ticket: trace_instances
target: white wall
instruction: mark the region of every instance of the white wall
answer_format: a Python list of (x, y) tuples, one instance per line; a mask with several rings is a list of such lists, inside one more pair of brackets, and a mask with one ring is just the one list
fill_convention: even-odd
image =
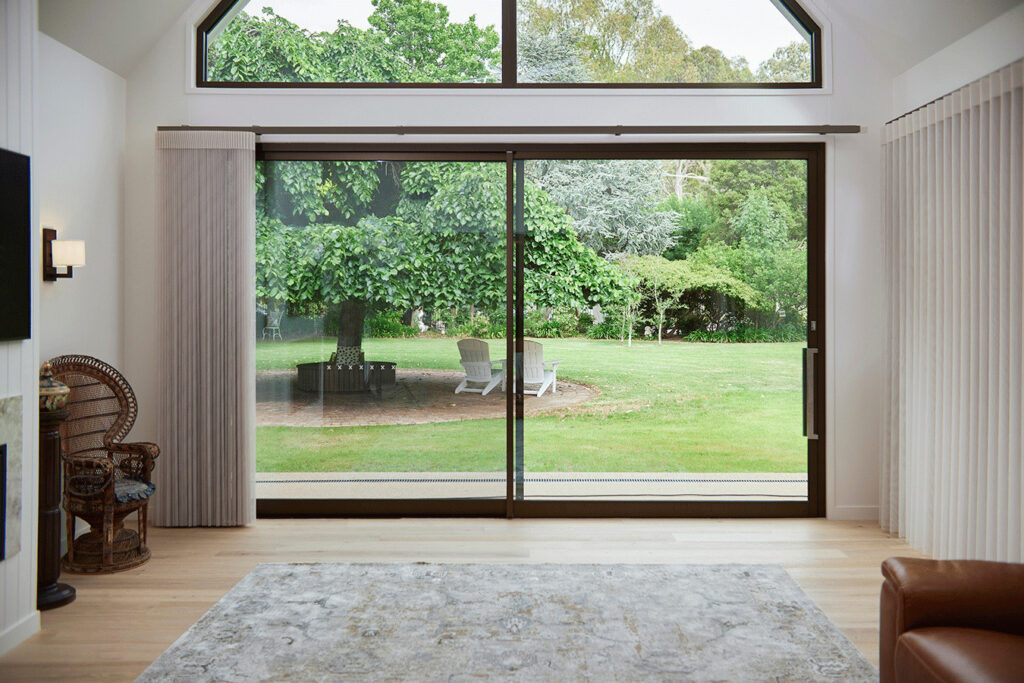
[[(815, 92), (630, 91), (586, 92), (382, 91), (198, 91), (190, 86), (193, 27), (212, 3), (198, 0), (128, 77), (127, 195), (126, 279), (134, 284), (126, 291), (125, 317), (134, 330), (125, 340), (125, 367), (142, 401), (149, 404), (158, 385), (152, 359), (156, 346), (154, 313), (160, 285), (150, 275), (156, 271), (155, 234), (154, 135), (157, 125), (481, 125), (690, 124), (863, 124), (867, 131), (860, 135), (835, 139), (829, 146), (828, 247), (833, 264), (827, 293), (831, 311), (829, 325), (829, 367), (828, 516), (835, 518), (877, 519), (882, 340), (880, 330), (885, 318), (879, 199), (880, 127), (890, 106), (890, 85), (895, 74), (872, 55), (855, 31), (842, 24), (829, 26), (824, 20), (835, 0), (805, 3), (834, 40), (827, 40), (827, 59), (834, 63), (829, 91)], [(155, 416), (143, 409), (138, 426), (139, 438), (154, 436)]]
[(122, 296), (123, 174), (126, 80), (42, 33), (39, 37), (38, 130), (44, 133), (37, 139), (35, 164), (41, 226), (57, 228), (59, 239), (80, 239), (86, 242), (87, 266), (75, 269), (71, 280), (42, 283), (40, 295), (39, 346), (42, 360), (64, 353), (83, 353), (97, 357), (119, 367), (121, 363), (121, 300)]
[(893, 82), (893, 98), (890, 119), (908, 112), (1024, 57), (1024, 2), (917, 64), (898, 76)]
[[(37, 455), (38, 414), (35, 408), (38, 402), (38, 352), (37, 341), (40, 268), (32, 268), (32, 339), (27, 341), (0, 343), (0, 397), (22, 396), (24, 414), (22, 440), (22, 507), (20, 552), (0, 563), (0, 656), (39, 629), (39, 614), (35, 608), (36, 581), (37, 477)], [(0, 138), (0, 147), (33, 156), (34, 86), (36, 75), (36, 0), (0, 0)], [(33, 242), (31, 258), (34, 265), (40, 263), (39, 242), (37, 238)], [(37, 200), (32, 196), (32, 224), (38, 230)], [(38, 181), (33, 160), (33, 189)]]

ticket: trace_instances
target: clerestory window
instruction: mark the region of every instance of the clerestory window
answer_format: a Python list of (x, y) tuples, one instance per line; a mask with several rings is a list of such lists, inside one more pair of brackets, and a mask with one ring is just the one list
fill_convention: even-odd
[(197, 28), (197, 85), (212, 87), (546, 87), (821, 88), (821, 29), (794, 0), (349, 0), (222, 0)]

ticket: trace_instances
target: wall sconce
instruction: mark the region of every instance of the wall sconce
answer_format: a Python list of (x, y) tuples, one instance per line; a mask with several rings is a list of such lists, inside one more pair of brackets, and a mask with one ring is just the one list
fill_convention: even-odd
[[(51, 228), (43, 228), (43, 281), (55, 281), (59, 278), (71, 278), (73, 274), (73, 267), (81, 267), (86, 265), (84, 241), (72, 240), (56, 240), (56, 230)], [(58, 272), (58, 268), (66, 268), (66, 272)]]

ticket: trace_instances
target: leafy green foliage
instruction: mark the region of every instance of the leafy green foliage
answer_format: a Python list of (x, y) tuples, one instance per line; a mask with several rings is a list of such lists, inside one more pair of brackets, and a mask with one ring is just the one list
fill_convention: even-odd
[(689, 342), (720, 343), (761, 343), (798, 342), (806, 340), (806, 332), (803, 326), (796, 324), (791, 324), (773, 328), (762, 328), (750, 326), (742, 326), (731, 329), (711, 331), (701, 330), (695, 330), (687, 334), (684, 339)]
[(807, 82), (811, 80), (811, 66), (810, 45), (805, 41), (796, 41), (776, 49), (772, 56), (758, 67), (758, 80), (765, 82)]
[[(712, 46), (695, 47), (670, 17), (664, 14), (654, 0), (519, 0), (519, 40), (530, 42), (537, 36), (558, 40), (546, 44), (547, 50), (530, 52), (530, 69), (522, 72), (524, 81), (552, 82), (560, 79), (554, 76), (533, 78), (532, 74), (557, 74), (560, 66), (573, 56), (580, 61), (590, 82), (656, 82), (729, 83), (790, 81), (805, 82), (810, 79), (810, 51), (804, 40), (780, 49), (754, 72), (744, 58), (731, 58)], [(546, 69), (542, 60), (547, 60), (552, 66)]]
[(541, 35), (567, 34), (572, 37), (577, 54), (594, 80), (598, 82), (634, 82), (696, 80), (697, 70), (684, 61), (691, 49), (687, 40), (669, 18), (660, 12), (652, 0), (519, 0), (520, 22), (525, 32)]
[(524, 316), (524, 335), (528, 337), (545, 338), (559, 338), (576, 336), (580, 334), (581, 320), (574, 310), (562, 309), (549, 310), (545, 308), (538, 308), (527, 311)]
[(448, 329), (448, 334), (455, 337), (494, 338), (504, 338), (506, 334), (506, 328), (502, 316), (497, 315), (492, 319), (488, 315), (480, 313), (473, 316), (461, 324), (453, 326)]
[(621, 320), (607, 316), (601, 323), (597, 323), (586, 330), (585, 336), (590, 339), (619, 339), (622, 326)]
[[(257, 296), (260, 302), (286, 303), (293, 314), (319, 315), (345, 301), (358, 300), (377, 310), (454, 309), (471, 306), (492, 310), (505, 309), (505, 186), (503, 165), (483, 163), (432, 164), (384, 162), (367, 166), (365, 162), (275, 162), (261, 164), (265, 196), (286, 195), (274, 217), (260, 211), (257, 224)], [(577, 310), (612, 299), (623, 284), (619, 271), (578, 240), (569, 217), (544, 191), (529, 183), (526, 188), (525, 294), (528, 305), (561, 307)], [(292, 213), (299, 224), (287, 224), (279, 215)], [(321, 223), (322, 216), (337, 217), (339, 222)], [(372, 211), (385, 207), (390, 215), (378, 216)], [(344, 177), (365, 189), (341, 184)], [(262, 205), (274, 207), (278, 202), (267, 199)], [(485, 325), (474, 319), (461, 324)], [(488, 335), (495, 330), (486, 322)], [(300, 164), (295, 171), (284, 167)], [(391, 199), (380, 201), (383, 192)]]
[(496, 80), (500, 58), (499, 37), (494, 27), (480, 27), (473, 16), (464, 23), (452, 22), (445, 4), (426, 0), (373, 0), (374, 10), (368, 19), (369, 28), (362, 30), (341, 19), (333, 32), (309, 32), (266, 8), (258, 16), (240, 12), (210, 44), (207, 57), (207, 78), (212, 81), (284, 82), (418, 82), (423, 83), (492, 82)]
[(786, 224), (788, 237), (794, 239), (806, 238), (807, 232), (807, 165), (804, 160), (721, 160), (713, 162), (709, 171), (709, 197), (711, 206), (717, 217), (716, 224), (707, 232), (711, 238), (731, 243), (737, 243), (741, 237), (732, 229), (734, 221), (747, 197), (754, 191), (761, 191)]
[(673, 214), (659, 208), (662, 190), (661, 161), (640, 159), (636, 160), (540, 160), (527, 163), (528, 177), (547, 192), (555, 203), (564, 208), (573, 221), (577, 235), (584, 244), (602, 255), (617, 253), (636, 254), (659, 254), (672, 245)]
[(703, 237), (715, 223), (717, 217), (706, 195), (685, 195), (680, 198), (673, 195), (664, 201), (660, 208), (664, 211), (671, 212), (674, 229), (671, 236), (672, 244), (662, 254), (670, 260), (680, 260), (685, 258), (699, 247)]
[(703, 247), (686, 260), (675, 261), (653, 256), (625, 259), (619, 263), (631, 272), (637, 283), (637, 291), (641, 295), (640, 310), (649, 312), (641, 318), (660, 329), (669, 320), (677, 320), (677, 327), (696, 327), (700, 329), (718, 329), (729, 326), (740, 320), (748, 307), (756, 307), (760, 301), (757, 291), (735, 274), (728, 257), (733, 256), (731, 248), (723, 244)]
[(771, 249), (788, 238), (788, 227), (785, 220), (767, 192), (763, 187), (752, 190), (744, 199), (739, 211), (732, 220), (730, 226), (733, 234), (749, 248), (762, 251)]
[(367, 20), (377, 34), (374, 38), (384, 38), (388, 53), (398, 61), (392, 64), (393, 82), (481, 82), (494, 80), (494, 64), (500, 61), (499, 38), (493, 27), (479, 28), (473, 16), (464, 24), (452, 23), (446, 5), (425, 0), (373, 0), (374, 11)]
[(380, 312), (367, 318), (366, 323), (370, 338), (393, 338), (412, 337), (417, 336), (418, 330), (412, 326), (406, 325), (401, 322), (400, 315), (395, 311), (389, 311), (385, 312)]
[(517, 42), (517, 61), (518, 81), (525, 83), (582, 83), (591, 80), (589, 73), (579, 56), (575, 38), (566, 31), (547, 34), (539, 34), (527, 31), (519, 34)]
[[(212, 40), (207, 53), (207, 76), (210, 81), (297, 82), (430, 83), (497, 82), (500, 76), (500, 39), (495, 26), (480, 27), (473, 16), (463, 23), (453, 22), (444, 3), (427, 0), (373, 0), (374, 10), (367, 19), (369, 27), (361, 30), (342, 18), (331, 32), (311, 32), (264, 8), (257, 14), (240, 13)], [(808, 42), (800, 40), (780, 48), (754, 71), (744, 58), (731, 58), (712, 46), (696, 47), (653, 0), (519, 0), (518, 77), (521, 82), (692, 82), (696, 83), (803, 82), (810, 80), (810, 52)]]

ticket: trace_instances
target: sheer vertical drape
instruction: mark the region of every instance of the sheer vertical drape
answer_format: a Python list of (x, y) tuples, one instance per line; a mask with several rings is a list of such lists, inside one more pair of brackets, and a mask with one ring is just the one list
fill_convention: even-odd
[(157, 134), (158, 220), (161, 296), (161, 346), (153, 360), (160, 368), (159, 442), (164, 453), (156, 470), (158, 493), (154, 499), (154, 521), (161, 526), (230, 526), (248, 524), (255, 518), (253, 434), (254, 424), (254, 259), (255, 239), (254, 134), (246, 132), (162, 131)]
[(933, 555), (1023, 562), (1024, 504), (1024, 417), (1022, 411), (1024, 223), (1021, 198), (1024, 193), (1022, 91), (1024, 64), (1021, 60), (893, 122), (885, 127), (884, 182), (890, 292), (888, 413), (883, 442), (881, 524)]

